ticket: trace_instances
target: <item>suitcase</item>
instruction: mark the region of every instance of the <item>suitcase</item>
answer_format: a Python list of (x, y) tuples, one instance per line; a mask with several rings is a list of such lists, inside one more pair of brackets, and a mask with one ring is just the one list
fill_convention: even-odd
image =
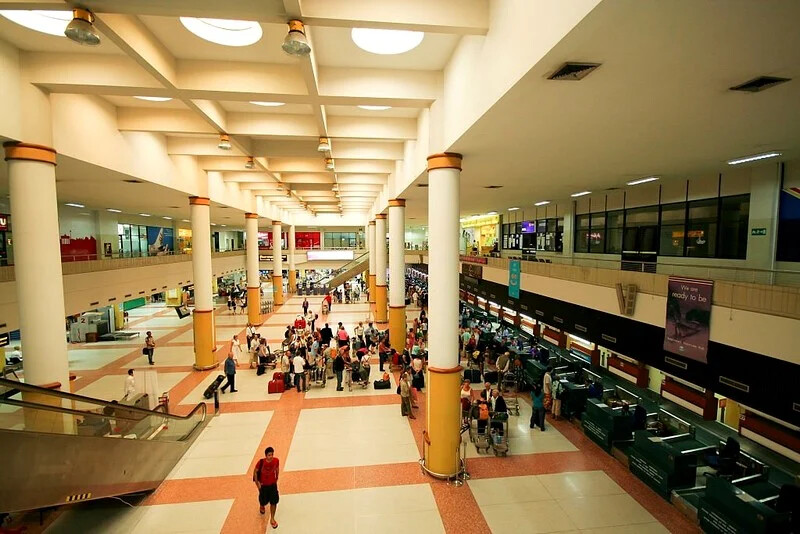
[(374, 389), (377, 390), (390, 389), (390, 381), (388, 380), (375, 380), (374, 383)]
[(204, 399), (210, 399), (213, 397), (214, 393), (219, 387), (224, 380), (225, 379), (224, 375), (218, 375), (215, 379), (206, 389), (203, 394)]
[(498, 379), (498, 373), (495, 371), (487, 371), (484, 375), (484, 380), (493, 384), (497, 383)]
[(399, 366), (400, 364), (400, 354), (395, 352), (392, 358), (392, 365), (395, 366)]
[(265, 374), (266, 370), (266, 366), (267, 365), (259, 363), (257, 367), (257, 376), (261, 376), (261, 375)]
[(285, 384), (282, 379), (278, 381), (273, 379), (268, 384), (268, 393), (283, 393), (285, 390)]
[(420, 372), (421, 373), (414, 374), (412, 380), (412, 387), (416, 388), (418, 390), (424, 389), (424, 374)]
[(472, 383), (481, 383), (481, 375), (479, 370), (475, 369), (468, 369), (464, 371), (464, 380), (468, 380)]
[(272, 376), (272, 380), (286, 381), (284, 379), (284, 374), (285, 373), (276, 371)]

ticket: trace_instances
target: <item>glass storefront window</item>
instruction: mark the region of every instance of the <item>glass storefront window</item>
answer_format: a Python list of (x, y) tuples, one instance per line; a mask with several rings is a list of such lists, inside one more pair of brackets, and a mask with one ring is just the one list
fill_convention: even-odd
[(722, 197), (721, 202), (719, 237), (719, 258), (746, 259), (749, 217), (749, 195), (739, 195), (741, 196)]
[(589, 251), (593, 253), (604, 253), (605, 241), (605, 213), (595, 213), (591, 215), (591, 229), (589, 235)]
[(715, 257), (717, 235), (718, 199), (689, 202), (686, 248), (686, 255), (690, 257)]
[(624, 224), (624, 210), (617, 210), (606, 213), (606, 253), (611, 253), (618, 254), (622, 252), (622, 235)]
[(685, 234), (686, 210), (686, 203), (676, 203), (661, 206), (661, 222), (659, 242), (659, 254), (666, 256), (684, 256)]

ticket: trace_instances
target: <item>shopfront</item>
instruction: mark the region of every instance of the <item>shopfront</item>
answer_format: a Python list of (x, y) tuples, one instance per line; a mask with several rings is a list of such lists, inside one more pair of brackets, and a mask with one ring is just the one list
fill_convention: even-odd
[(461, 220), (461, 228), (460, 251), (463, 254), (477, 253), (480, 254), (489, 254), (495, 245), (498, 244), (499, 234), (500, 219), (498, 215), (489, 215), (485, 216), (472, 217)]
[(119, 250), (122, 257), (139, 257), (172, 254), (174, 250), (174, 239), (173, 228), (127, 224), (117, 224), (118, 230)]
[(10, 216), (6, 214), (0, 214), (0, 266), (4, 266), (12, 264), (11, 259), (10, 249), (12, 242), (10, 230)]

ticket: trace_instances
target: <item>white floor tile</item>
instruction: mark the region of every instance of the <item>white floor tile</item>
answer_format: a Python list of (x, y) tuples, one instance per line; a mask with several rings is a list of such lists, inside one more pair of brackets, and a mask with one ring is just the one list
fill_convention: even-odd
[(559, 505), (574, 524), (581, 529), (624, 526), (656, 522), (655, 518), (650, 514), (628, 494), (624, 494), (583, 497), (574, 497), (556, 500)]
[[(156, 346), (154, 354), (154, 367), (167, 366), (189, 366), (194, 364), (194, 351), (193, 347), (187, 346)], [(140, 354), (134, 361), (121, 367), (128, 368), (150, 367), (148, 363), (148, 356)]]
[(486, 506), (498, 504), (505, 504), (529, 502), (553, 499), (536, 476), (514, 476), (510, 477), (468, 480), (468, 484), (479, 506)]
[[(406, 418), (402, 417), (397, 405), (338, 408), (302, 409), (286, 462), (286, 471), (384, 464), (418, 461), (419, 456), (417, 445)], [(383, 442), (378, 447), (375, 441), (378, 435)]]
[[(80, 395), (97, 398), (105, 400), (119, 400), (123, 397), (125, 384), (126, 374), (120, 374), (118, 375), (108, 375), (104, 376), (75, 392)], [(177, 372), (175, 373), (158, 373), (158, 387), (159, 391), (169, 391), (189, 374), (188, 372)]]
[(585, 471), (581, 472), (567, 472), (539, 475), (538, 478), (550, 496), (555, 499), (607, 495), (624, 494), (624, 490), (602, 471)]
[(497, 504), (480, 507), (483, 514), (493, 534), (516, 534), (522, 532), (534, 534), (575, 531), (576, 527), (563, 511), (553, 500), (548, 501), (532, 501), (520, 503)]
[(68, 349), (69, 368), (72, 370), (93, 370), (98, 369), (131, 352), (137, 349), (125, 348), (93, 348), (89, 349), (83, 348)]
[[(279, 400), (283, 394), (278, 393), (268, 394), (267, 387), (275, 371), (271, 370), (258, 377), (255, 369), (239, 368), (236, 374), (236, 384), (237, 392), (220, 394), (220, 403), (271, 400)], [(195, 404), (201, 402), (210, 402), (201, 395), (218, 374), (225, 374), (221, 367), (213, 373), (187, 395), (180, 403), (185, 404)]]
[(184, 326), (191, 324), (192, 320), (191, 316), (180, 319), (177, 315), (173, 316), (164, 316), (154, 317), (141, 322), (136, 325), (136, 328), (161, 327), (177, 327)]

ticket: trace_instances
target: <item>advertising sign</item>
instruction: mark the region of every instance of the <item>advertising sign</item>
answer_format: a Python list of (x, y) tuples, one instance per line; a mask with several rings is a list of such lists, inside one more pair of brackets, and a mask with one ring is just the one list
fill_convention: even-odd
[(678, 277), (670, 277), (668, 284), (664, 350), (677, 354), (705, 363), (708, 348), (712, 299), (713, 281), (690, 279)]
[(509, 282), (508, 286), (509, 296), (516, 299), (519, 299), (520, 293), (520, 279), (521, 265), (520, 260), (510, 260), (509, 265)]
[(0, 214), (0, 231), (7, 231), (8, 229), (8, 218), (9, 216), (5, 214)]
[(147, 229), (148, 255), (162, 255), (167, 254), (173, 250), (174, 245), (173, 228), (155, 227), (148, 226)]

